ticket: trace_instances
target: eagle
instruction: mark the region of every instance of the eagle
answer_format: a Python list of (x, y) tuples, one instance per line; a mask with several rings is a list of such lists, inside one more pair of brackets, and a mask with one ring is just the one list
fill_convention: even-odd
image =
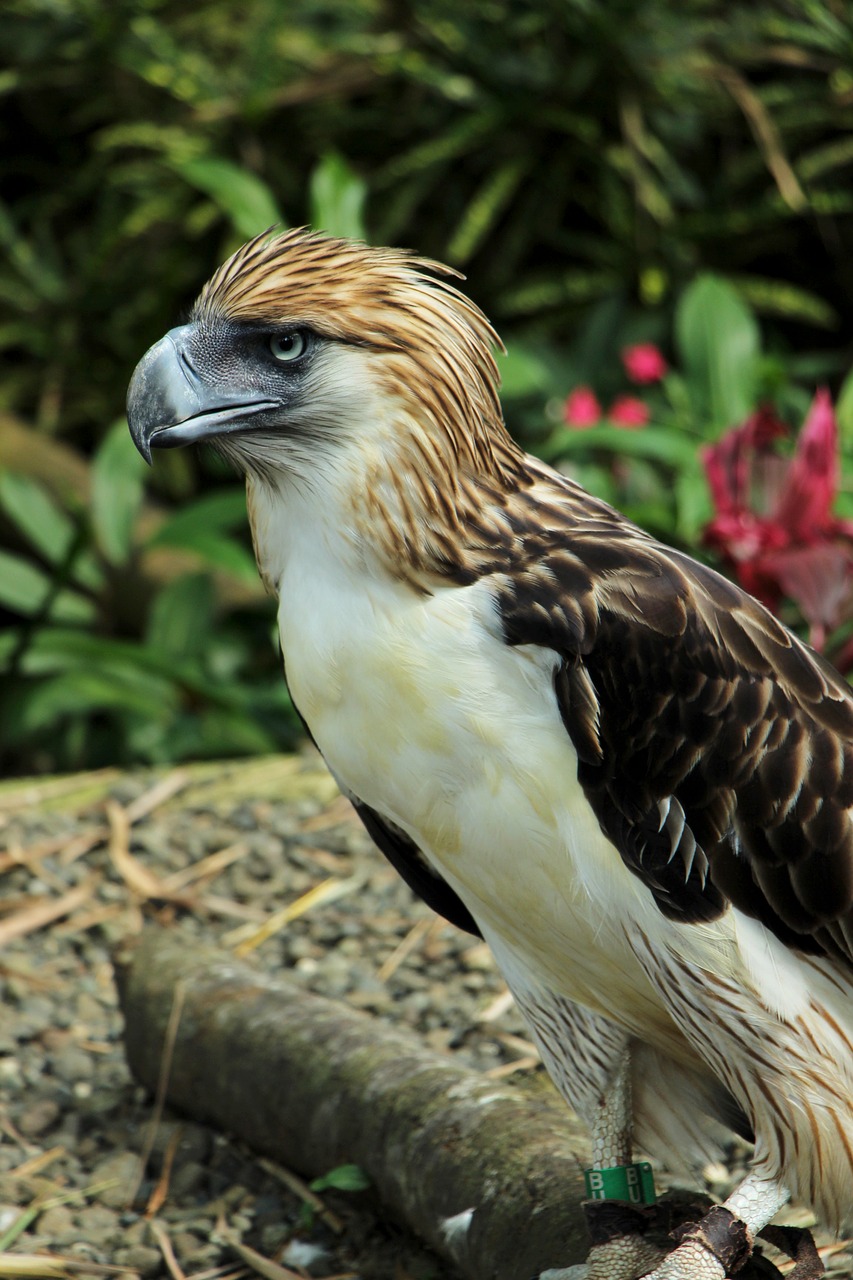
[[(246, 474), (249, 519), (261, 578), (275, 596), (286, 680), (299, 716), (377, 845), (430, 906), (487, 941), (559, 1091), (590, 1127), (594, 1162), (589, 1174), (594, 1245), (580, 1274), (596, 1279), (717, 1280), (742, 1266), (756, 1236), (792, 1196), (837, 1230), (850, 1222), (853, 1188), (853, 696), (837, 672), (745, 592), (687, 554), (663, 544), (516, 444), (501, 419), (496, 332), (445, 267), (402, 250), (368, 246), (302, 228), (252, 239), (217, 269), (183, 323), (150, 348), (133, 375), (128, 397), (129, 428), (140, 452), (208, 442)], [(748, 1173), (728, 1198), (686, 1229), (669, 1253), (653, 1252), (643, 1232), (654, 1194), (633, 1146), (671, 1165), (717, 1159), (735, 1133), (755, 1143)]]

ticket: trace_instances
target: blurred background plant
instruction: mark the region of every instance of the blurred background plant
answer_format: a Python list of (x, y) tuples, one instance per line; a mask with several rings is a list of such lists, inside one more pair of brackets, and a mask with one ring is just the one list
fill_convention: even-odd
[[(270, 225), (309, 222), (335, 232), (412, 246), (466, 271), (469, 291), (497, 323), (510, 348), (502, 364), (508, 422), (517, 436), (662, 537), (710, 558), (724, 549), (701, 542), (715, 511), (700, 451), (768, 405), (788, 432), (773, 443), (789, 456), (818, 384), (832, 389), (842, 446), (853, 438), (849, 318), (853, 291), (853, 12), (846, 0), (763, 0), (737, 8), (717, 0), (538, 0), (481, 0), (468, 6), (428, 0), (203, 0), (10, 0), (0, 17), (4, 106), (0, 155), (0, 623), (0, 762), (16, 773), (281, 748), (299, 735), (281, 683), (271, 611), (254, 574), (239, 485), (206, 453), (170, 452), (144, 478), (121, 421), (127, 379), (142, 351), (183, 315), (212, 267), (243, 239)], [(622, 353), (642, 348), (663, 354), (657, 377), (637, 381)], [(849, 466), (842, 464), (833, 510), (840, 520), (853, 516)], [(588, 430), (572, 420), (571, 396), (586, 388)], [(792, 596), (777, 602), (787, 621), (803, 621)]]

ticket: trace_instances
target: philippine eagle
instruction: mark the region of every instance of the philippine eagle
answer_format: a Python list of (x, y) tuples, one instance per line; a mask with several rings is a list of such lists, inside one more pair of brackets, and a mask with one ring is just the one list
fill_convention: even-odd
[(631, 1144), (665, 1161), (714, 1159), (733, 1130), (755, 1139), (750, 1173), (725, 1203), (690, 1230), (664, 1260), (653, 1260), (629, 1211), (595, 1235), (587, 1275), (605, 1280), (642, 1273), (660, 1280), (717, 1280), (742, 1263), (756, 1234), (792, 1195), (838, 1229), (851, 1218), (853, 1191), (853, 696), (837, 673), (748, 595), (702, 564), (662, 544), (512, 442), (501, 419), (493, 328), (439, 266), (407, 254), (300, 230), (248, 242), (212, 275), (190, 317), (149, 350), (134, 374), (127, 407), (131, 432), (140, 451), (209, 441), (246, 474), (249, 512), (260, 575), (279, 600), (280, 639), (291, 697), (329, 767), (381, 849), (429, 903), (488, 942), (558, 1088), (593, 1131), (593, 1195), (629, 1202), (647, 1199)]

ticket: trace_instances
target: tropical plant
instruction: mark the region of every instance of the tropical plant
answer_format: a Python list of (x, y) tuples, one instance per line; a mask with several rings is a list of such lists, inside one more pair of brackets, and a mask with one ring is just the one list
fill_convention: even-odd
[[(620, 0), (602, 7), (579, 0), (492, 0), (486, 5), (330, 0), (250, 0), (236, 13), (232, 0), (54, 0), (11, 0), (0, 17), (4, 104), (0, 164), (0, 538), (7, 546), (0, 561), (0, 656), (16, 679), (3, 681), (4, 762), (16, 770), (282, 746), (292, 732), (269, 639), (271, 616), (250, 575), (238, 489), (210, 455), (171, 452), (142, 483), (117, 423), (128, 378), (141, 352), (182, 315), (213, 265), (241, 240), (273, 223), (311, 222), (333, 231), (407, 244), (466, 270), (469, 291), (497, 321), (510, 347), (502, 366), (510, 425), (529, 447), (542, 448), (659, 532), (691, 546), (711, 508), (697, 449), (769, 395), (787, 422), (801, 421), (814, 382), (842, 378), (839, 320), (853, 305), (849, 243), (853, 218), (853, 13), (844, 0), (763, 0), (735, 9), (719, 0)], [(579, 384), (591, 386), (616, 419), (584, 441), (561, 420), (566, 394)], [(649, 393), (630, 384), (618, 351), (646, 342), (667, 348), (673, 368)], [(701, 362), (718, 357), (707, 326), (742, 335), (752, 385)], [(617, 425), (639, 405), (648, 404), (650, 423), (630, 433)]]

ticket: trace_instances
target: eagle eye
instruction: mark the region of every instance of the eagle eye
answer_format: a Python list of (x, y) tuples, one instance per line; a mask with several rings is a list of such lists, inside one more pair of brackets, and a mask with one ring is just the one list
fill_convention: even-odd
[(296, 361), (304, 354), (308, 347), (308, 336), (303, 330), (294, 330), (289, 333), (272, 335), (269, 341), (269, 349), (275, 359), (283, 363), (288, 363)]

